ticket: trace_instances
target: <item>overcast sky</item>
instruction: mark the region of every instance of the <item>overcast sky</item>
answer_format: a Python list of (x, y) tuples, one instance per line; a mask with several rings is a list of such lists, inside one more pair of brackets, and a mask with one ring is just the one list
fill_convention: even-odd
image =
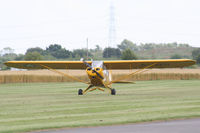
[[(60, 44), (67, 49), (86, 48), (86, 38), (89, 38), (89, 47), (93, 48), (98, 44), (103, 47), (108, 46), (109, 28), (109, 9), (111, 1), (109, 0), (0, 0), (0, 49), (7, 47), (11, 47), (18, 53), (24, 53), (28, 47), (38, 47), (45, 48), (51, 44)], [(147, 42), (164, 43), (174, 42), (183, 43), (188, 43), (193, 46), (200, 47), (200, 0), (112, 0), (115, 8), (115, 18), (116, 40), (118, 44), (125, 38), (139, 44), (140, 43), (149, 43)]]

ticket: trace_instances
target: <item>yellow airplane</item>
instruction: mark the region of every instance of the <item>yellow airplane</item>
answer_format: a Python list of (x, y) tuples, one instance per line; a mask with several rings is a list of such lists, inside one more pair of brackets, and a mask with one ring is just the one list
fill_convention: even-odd
[[(186, 59), (169, 59), (167, 60), (129, 60), (107, 61), (83, 61), (85, 60), (77, 61), (9, 61), (4, 64), (8, 66), (23, 69), (47, 69), (60, 74), (67, 77), (80, 82), (85, 83), (89, 85), (85, 90), (79, 89), (78, 91), (78, 95), (82, 95), (86, 93), (97, 89), (98, 90), (105, 91), (107, 88), (112, 96), (116, 94), (116, 90), (112, 87), (112, 83), (123, 82), (122, 80), (126, 79), (136, 74), (144, 72), (146, 69), (159, 68), (181, 68), (192, 65), (196, 63), (194, 60)], [(85, 69), (88, 76), (91, 82), (87, 82), (79, 79), (66, 73), (56, 70), (57, 69)], [(133, 69), (138, 69), (138, 70), (127, 75), (120, 77), (116, 80), (112, 80), (111, 73), (112, 69), (116, 70)]]

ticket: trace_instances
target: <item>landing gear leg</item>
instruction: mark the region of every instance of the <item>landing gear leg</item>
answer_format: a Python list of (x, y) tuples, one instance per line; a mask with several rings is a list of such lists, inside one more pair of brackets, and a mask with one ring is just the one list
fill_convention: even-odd
[(92, 86), (93, 88), (93, 85), (89, 85), (84, 91), (81, 89), (78, 90), (78, 95), (82, 95), (86, 93)]

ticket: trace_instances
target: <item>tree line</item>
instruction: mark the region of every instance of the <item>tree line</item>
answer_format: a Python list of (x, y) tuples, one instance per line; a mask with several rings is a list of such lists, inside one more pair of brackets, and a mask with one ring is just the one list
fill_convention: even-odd
[[(118, 44), (116, 48), (110, 47), (104, 48), (104, 49), (99, 46), (101, 45), (96, 45), (94, 49), (88, 49), (88, 50), (83, 48), (81, 49), (75, 49), (71, 51), (63, 47), (59, 44), (52, 44), (47, 47), (43, 49), (39, 47), (35, 47), (27, 49), (25, 54), (18, 54), (14, 53), (14, 49), (8, 48), (10, 47), (3, 48), (0, 52), (0, 68), (3, 69), (8, 69), (7, 67), (3, 65), (3, 61), (4, 62), (11, 60), (43, 60), (80, 60), (80, 58), (87, 58), (87, 56), (95, 60), (99, 60), (120, 59), (124, 60), (143, 59), (156, 59), (155, 56), (149, 54), (148, 51), (152, 51), (169, 50), (173, 49), (175, 51), (179, 49), (192, 49), (191, 56), (191, 58), (197, 60), (197, 63), (200, 63), (200, 48), (194, 48), (192, 47), (188, 44), (179, 44), (175, 42), (173, 43), (158, 43), (160, 44), (152, 43), (142, 43), (138, 45), (129, 40), (125, 39), (119, 44)], [(184, 58), (185, 57), (175, 53), (172, 53), (169, 58), (176, 59)], [(147, 52), (148, 58), (144, 57), (143, 56), (143, 52), (144, 53)]]

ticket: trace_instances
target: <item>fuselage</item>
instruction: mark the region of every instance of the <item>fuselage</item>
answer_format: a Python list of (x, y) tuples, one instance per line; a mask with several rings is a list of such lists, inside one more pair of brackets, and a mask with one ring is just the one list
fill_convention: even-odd
[(111, 79), (111, 75), (110, 74), (106, 69), (107, 68), (103, 65), (103, 61), (93, 61), (92, 63), (92, 67), (88, 67), (86, 68), (86, 72), (89, 78), (91, 83), (93, 86), (106, 87), (107, 85), (107, 83), (109, 83)]
[[(87, 73), (90, 80), (91, 84), (95, 86), (99, 86), (104, 87), (104, 81), (105, 75), (103, 73), (103, 68), (99, 67), (94, 67), (93, 69), (88, 67), (86, 70)], [(98, 76), (96, 72), (97, 72), (102, 76), (100, 77)]]

